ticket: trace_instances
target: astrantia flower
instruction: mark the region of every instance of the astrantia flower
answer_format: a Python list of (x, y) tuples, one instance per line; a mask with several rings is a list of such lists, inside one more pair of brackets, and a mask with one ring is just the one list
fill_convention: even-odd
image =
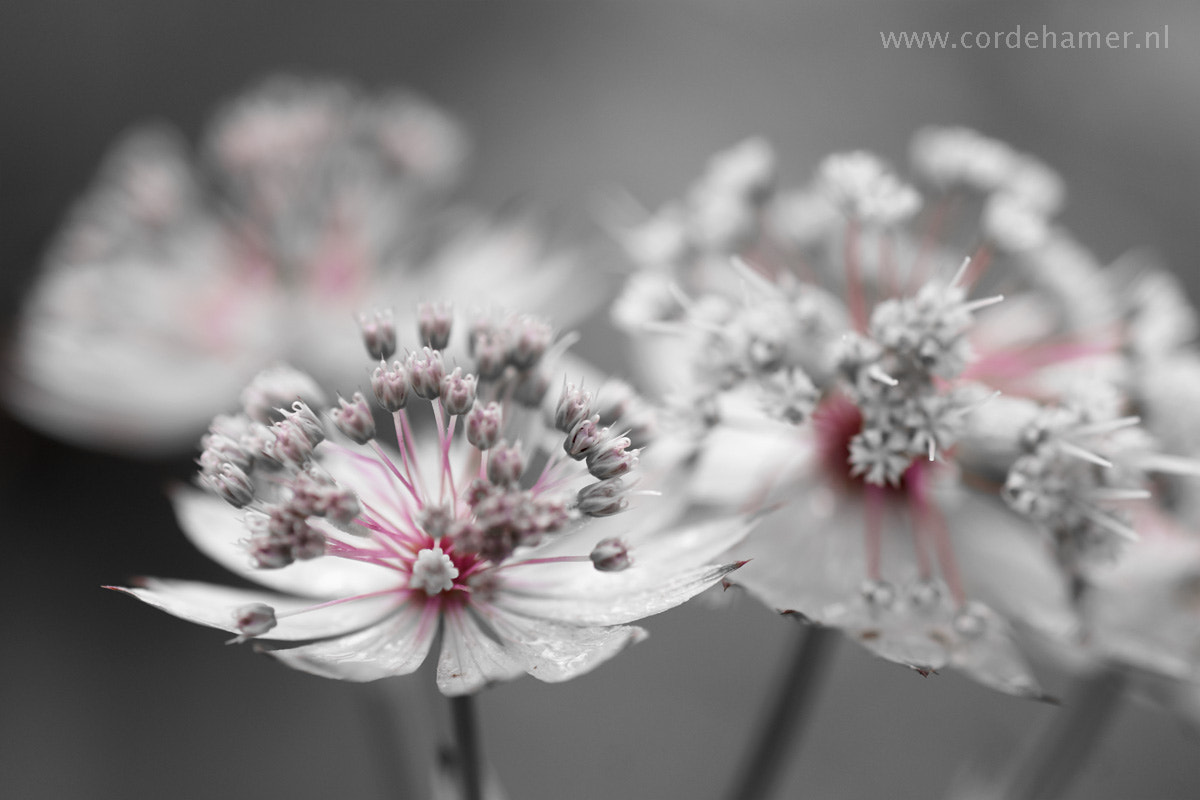
[[(451, 321), (448, 308), (426, 305), (419, 314), (421, 338), (432, 343), (401, 358), (380, 361), (371, 379), (372, 393), (394, 422), (397, 451), (379, 444), (374, 420), (362, 392), (321, 411), (297, 374), (281, 369), (262, 375), (245, 395), (245, 413), (216, 419), (202, 445), (200, 483), (208, 492), (179, 488), (172, 499), (188, 537), (215, 560), (271, 590), (244, 590), (176, 580), (147, 579), (124, 591), (182, 618), (228, 631), (298, 669), (327, 677), (363, 681), (412, 672), (422, 663), (440, 630), (439, 687), (446, 694), (459, 695), (526, 672), (545, 681), (565, 680), (587, 671), (646, 634), (630, 623), (676, 605), (718, 582), (738, 565), (713, 563), (746, 528), (736, 515), (665, 529), (670, 512), (630, 502), (640, 456), (625, 430), (644, 430), (644, 423), (622, 413), (635, 407), (626, 390), (600, 391), (601, 402), (565, 383), (548, 427), (540, 408), (549, 383), (544, 376), (547, 349), (555, 351), (549, 326), (528, 316), (478, 320), (468, 334), (475, 367), (467, 372), (447, 350)], [(384, 315), (364, 324), (364, 339), (373, 355), (391, 357), (393, 333)], [(281, 409), (265, 420), (263, 398), (274, 398)]]
[(460, 302), (546, 308), (553, 297), (558, 320), (568, 321), (590, 294), (558, 292), (574, 275), (572, 259), (550, 250), (531, 219), (493, 220), (446, 203), (464, 168), (468, 142), (457, 122), (423, 100), (403, 91), (366, 95), (338, 83), (275, 77), (226, 105), (215, 117), (195, 158), (176, 134), (159, 128), (136, 131), (115, 148), (61, 230), (22, 314), (6, 380), (6, 402), (22, 419), (55, 435), (94, 446), (131, 451), (174, 450), (193, 440), (213, 414), (236, 401), (237, 392), (256, 371), (275, 359), (287, 360), (338, 386), (354, 381), (354, 351), (340, 334), (347, 320), (375, 298), (454, 295)]
[[(1062, 199), (1061, 181), (1039, 162), (971, 131), (929, 131), (920, 135), (915, 151), (918, 172), (932, 190), (925, 198), (874, 155), (855, 151), (826, 158), (811, 187), (774, 193), (774, 175), (756, 177), (757, 192), (736, 191), (710, 177), (728, 158), (719, 156), (688, 196), (624, 235), (638, 268), (614, 310), (614, 319), (643, 338), (655, 333), (664, 345), (640, 348), (651, 381), (670, 370), (668, 387), (695, 415), (682, 437), (694, 446), (695, 495), (751, 506), (784, 506), (734, 552), (751, 560), (734, 579), (769, 604), (846, 631), (875, 653), (925, 671), (952, 665), (1001, 690), (1034, 696), (1040, 691), (1015, 646), (1008, 620), (977, 598), (955, 551), (956, 537), (991, 535), (970, 519), (998, 517), (1020, 525), (1056, 555), (1063, 583), (1133, 536), (1126, 508), (1150, 495), (1148, 472), (1192, 467), (1165, 458), (1140, 430), (1121, 389), (1127, 377), (1120, 299), (1095, 260), (1050, 219)], [(739, 234), (716, 241), (705, 232), (702, 205), (725, 207)], [(672, 249), (639, 247), (647, 232), (672, 225), (676, 233)], [(1023, 575), (1010, 575), (1009, 593), (1021, 595)]]

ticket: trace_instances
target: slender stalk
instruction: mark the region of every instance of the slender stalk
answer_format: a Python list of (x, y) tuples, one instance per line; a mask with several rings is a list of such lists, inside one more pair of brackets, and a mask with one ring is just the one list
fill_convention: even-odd
[(401, 798), (408, 796), (413, 786), (413, 773), (397, 707), (397, 699), (387, 681), (378, 681), (354, 693), (363, 713), (368, 735), (368, 741), (373, 745), (371, 756), (378, 771), (382, 789), (390, 796)]
[(744, 763), (740, 774), (728, 796), (733, 800), (761, 800), (767, 796), (778, 779), (786, 760), (795, 756), (799, 740), (825, 670), (840, 635), (836, 629), (810, 624), (797, 645), (777, 693), (771, 700), (771, 705), (750, 756)]
[(1104, 668), (1079, 680), (1071, 696), (1053, 722), (1043, 733), (1024, 757), (1008, 771), (996, 796), (1009, 800), (1053, 800), (1063, 795), (1070, 784), (1086, 764), (1095, 745), (1102, 735), (1118, 704), (1125, 682), (1123, 673), (1113, 668)]
[(463, 695), (450, 698), (452, 722), (457, 749), (458, 763), (462, 780), (462, 800), (482, 800), (482, 759), (478, 733), (478, 727), (473, 695)]

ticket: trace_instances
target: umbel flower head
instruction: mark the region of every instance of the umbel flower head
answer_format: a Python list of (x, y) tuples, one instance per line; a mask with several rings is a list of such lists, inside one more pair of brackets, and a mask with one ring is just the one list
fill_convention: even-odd
[(442, 639), (436, 681), (445, 694), (461, 694), (526, 672), (544, 681), (562, 681), (587, 671), (645, 635), (632, 622), (672, 607), (723, 579), (738, 564), (713, 562), (746, 528), (737, 515), (667, 528), (662, 514), (630, 502), (641, 452), (624, 432), (645, 427), (611, 415), (611, 404), (595, 405), (590, 394), (565, 382), (556, 406), (541, 410), (550, 385), (544, 366), (556, 352), (550, 326), (529, 316), (477, 320), (468, 333), (471, 369), (453, 365), (448, 345), (453, 319), (447, 306), (426, 305), (418, 315), (421, 347), (397, 357), (395, 332), (387, 314), (365, 319), (363, 338), (372, 357), (380, 359), (370, 380), (373, 399), (394, 421), (395, 450), (380, 444), (372, 407), (362, 392), (325, 406), (311, 379), (282, 366), (262, 374), (246, 389), (242, 414), (218, 417), (202, 442), (200, 489), (180, 488), (172, 496), (184, 530), (201, 549), (236, 572), (268, 587), (269, 591), (236, 589), (178, 580), (147, 579), (123, 591), (182, 618), (231, 632), (295, 668), (327, 677), (363, 681), (410, 673), (422, 663), (440, 630)]
[[(929, 129), (918, 136), (913, 159), (926, 194), (904, 181), (881, 158), (861, 151), (826, 158), (811, 185), (796, 191), (776, 190), (775, 159), (765, 141), (749, 140), (716, 157), (687, 196), (620, 232), (637, 268), (614, 308), (614, 320), (643, 339), (654, 333), (660, 345), (640, 347), (649, 376), (667, 375), (679, 407), (694, 412), (679, 436), (691, 446), (695, 495), (742, 505), (784, 506), (733, 551), (750, 562), (732, 579), (774, 607), (840, 628), (877, 654), (925, 672), (951, 665), (1004, 692), (1036, 696), (1041, 692), (1016, 646), (1009, 620), (977, 597), (956, 552), (956, 539), (993, 536), (986, 519), (1040, 538), (1067, 587), (1134, 537), (1127, 506), (1149, 497), (1150, 471), (1195, 471), (1192, 464), (1165, 458), (1139, 427), (1126, 391), (1128, 329), (1114, 281), (1051, 217), (1062, 201), (1061, 181), (1043, 164), (1000, 143), (962, 129)], [(1031, 575), (1010, 574), (1008, 592), (1019, 597)]]
[(265, 81), (218, 110), (194, 156), (178, 134), (159, 126), (136, 130), (118, 143), (56, 237), (22, 313), (8, 364), (4, 401), (20, 418), (50, 434), (90, 446), (138, 452), (188, 447), (214, 414), (236, 402), (238, 392), (263, 364), (284, 359), (334, 385), (351, 385), (354, 350), (339, 333), (353, 314), (379, 296), (454, 296), (463, 301), (546, 309), (554, 297), (557, 319), (569, 321), (589, 293), (557, 291), (574, 276), (574, 260), (549, 247), (531, 216), (495, 220), (448, 202), (466, 164), (468, 141), (460, 125), (445, 112), (404, 90), (368, 94), (332, 81), (277, 77)]

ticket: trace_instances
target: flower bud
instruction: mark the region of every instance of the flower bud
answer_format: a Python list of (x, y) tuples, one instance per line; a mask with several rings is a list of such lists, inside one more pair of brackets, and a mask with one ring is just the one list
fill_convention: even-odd
[(600, 517), (609, 516), (623, 511), (628, 505), (628, 500), (626, 496), (627, 488), (620, 477), (610, 479), (587, 485), (580, 489), (577, 495), (577, 506), (581, 514), (594, 517)]
[(575, 460), (581, 460), (585, 458), (592, 448), (601, 443), (608, 436), (608, 429), (599, 427), (599, 414), (578, 422), (564, 440), (564, 451)]
[(412, 353), (409, 357), (406, 366), (410, 384), (414, 393), (419, 397), (431, 401), (437, 399), (441, 390), (442, 381), (445, 375), (441, 353), (426, 346), (420, 351)]
[(315, 445), (308, 437), (301, 425), (289, 418), (285, 419), (271, 426), (270, 431), (274, 438), (266, 450), (266, 454), (282, 465), (296, 467), (303, 465), (311, 456)]
[(389, 369), (384, 363), (375, 369), (371, 379), (372, 389), (380, 405), (391, 413), (397, 412), (407, 405), (410, 387), (408, 374), (403, 365), (398, 361), (393, 363)]
[(510, 324), (511, 336), (509, 355), (509, 362), (520, 371), (528, 370), (540, 360), (552, 340), (552, 329), (548, 323), (531, 316), (521, 316)]
[(496, 380), (503, 374), (508, 362), (508, 346), (504, 335), (489, 328), (477, 329), (472, 338), (472, 355), (475, 360), (475, 370), (481, 380)]
[(586, 462), (590, 473), (595, 477), (601, 480), (615, 478), (628, 472), (637, 466), (638, 462), (637, 451), (630, 451), (631, 440), (626, 436), (610, 438), (589, 450), (586, 456)]
[(330, 411), (331, 418), (338, 429), (349, 438), (358, 444), (365, 444), (375, 437), (375, 426), (374, 419), (364, 397), (361, 392), (355, 392), (351, 402), (339, 397), (339, 407)]
[(468, 441), (479, 450), (486, 450), (494, 446), (498, 440), (503, 419), (501, 406), (495, 402), (491, 402), (484, 406), (476, 404), (466, 416), (466, 433)]
[(461, 368), (456, 368), (451, 374), (443, 378), (441, 386), (441, 396), (443, 404), (448, 414), (455, 415), (465, 414), (474, 405), (476, 394), (476, 377), (472, 374), (463, 375)]
[(511, 485), (517, 483), (524, 469), (524, 459), (519, 444), (509, 445), (505, 442), (501, 442), (490, 450), (487, 463), (487, 476), (492, 483), (498, 485)]
[(254, 495), (253, 485), (247, 474), (238, 466), (230, 462), (224, 462), (214, 472), (208, 472), (202, 476), (203, 483), (219, 496), (235, 508), (241, 508), (250, 503)]
[(292, 411), (284, 413), (285, 419), (287, 419), (299, 428), (314, 447), (325, 439), (325, 430), (321, 421), (308, 405), (301, 400), (297, 400), (292, 406)]
[(556, 407), (554, 422), (556, 429), (564, 433), (570, 433), (577, 424), (588, 417), (590, 412), (591, 395), (580, 388), (564, 382), (561, 395)]
[(619, 539), (614, 537), (601, 540), (594, 548), (589, 557), (597, 570), (605, 572), (623, 571), (632, 565), (627, 546)]
[(241, 397), (244, 412), (251, 419), (264, 424), (269, 424), (279, 419), (278, 408), (289, 407), (299, 398), (311, 406), (322, 407), (326, 401), (324, 393), (311, 377), (289, 366), (281, 364), (267, 369), (257, 374), (243, 391)]
[(234, 616), (235, 624), (242, 637), (248, 638), (258, 636), (267, 632), (276, 627), (277, 623), (274, 610), (271, 606), (263, 603), (254, 603), (235, 609)]
[(391, 357), (396, 349), (396, 333), (393, 315), (390, 310), (376, 310), (372, 316), (364, 314), (359, 314), (359, 321), (364, 344), (371, 357), (376, 360), (383, 360)]
[(449, 342), (453, 319), (452, 311), (450, 305), (445, 303), (420, 303), (417, 310), (419, 338), (422, 343), (435, 350), (442, 350), (446, 348)]

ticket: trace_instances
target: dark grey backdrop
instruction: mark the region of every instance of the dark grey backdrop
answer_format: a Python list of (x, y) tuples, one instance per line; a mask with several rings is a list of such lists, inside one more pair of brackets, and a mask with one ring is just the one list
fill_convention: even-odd
[[(287, 70), (342, 76), (373, 86), (408, 84), (462, 116), (480, 145), (466, 195), (488, 205), (516, 199), (553, 209), (558, 224), (582, 236), (592, 230), (589, 201), (596, 188), (619, 183), (652, 205), (681, 190), (711, 152), (755, 132), (778, 144), (787, 177), (799, 183), (824, 152), (867, 146), (900, 161), (912, 130), (930, 122), (969, 124), (1040, 155), (1065, 173), (1071, 194), (1065, 221), (1106, 260), (1134, 245), (1150, 244), (1194, 286), (1200, 212), (1200, 8), (1185, 0), (1136, 4), (734, 0), (298, 2), (115, 0), (73, 4), (7, 0), (0, 11), (0, 319), (6, 329), (47, 238), (115, 135), (145, 117), (166, 118), (194, 137), (213, 104), (267, 73)], [(188, 626), (97, 588), (140, 573), (220, 578), (179, 536), (161, 491), (167, 481), (188, 476), (190, 455), (152, 463), (114, 459), (54, 443), (1, 416), (0, 507), (5, 551), (0, 589), (0, 796), (23, 798), (381, 797), (390, 762), (379, 764), (378, 692), (294, 674), (244, 648), (222, 648), (221, 635)], [(692, 606), (651, 621), (652, 639), (589, 676), (560, 687), (521, 681), (488, 693), (482, 702), (487, 747), (513, 798), (718, 797), (794, 631), (785, 622), (744, 599), (725, 609)], [(922, 678), (844, 646), (784, 796), (813, 798), (938, 797), (967, 756), (996, 760), (1048, 719), (1054, 710), (989, 693), (953, 676)], [(1200, 793), (1195, 744), (1169, 716), (1127, 704), (1071, 798), (1185, 798)], [(1138, 30), (1170, 25), (1170, 50), (1153, 52), (889, 51), (880, 47), (880, 30), (1006, 30), (1025, 29)], [(413, 748), (425, 748), (436, 731), (430, 704), (417, 695), (428, 673), (398, 687)], [(616, 349), (592, 353), (616, 364)]]

